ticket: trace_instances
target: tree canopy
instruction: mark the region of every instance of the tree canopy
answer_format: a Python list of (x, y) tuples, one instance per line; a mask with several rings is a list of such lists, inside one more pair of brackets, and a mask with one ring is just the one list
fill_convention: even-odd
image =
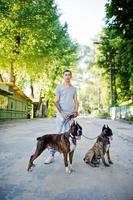
[(76, 56), (77, 46), (76, 42), (72, 41), (68, 33), (67, 28), (67, 24), (62, 25), (59, 20), (60, 14), (54, 0), (21, 0), (23, 1), (16, 0), (12, 0), (8, 1), (4, 0), (0, 0), (0, 30), (0, 67), (2, 71), (9, 73), (10, 70), (10, 79), (17, 83), (22, 88), (30, 86), (32, 90), (32, 96), (34, 96), (34, 90), (33, 92), (34, 84), (39, 84), (39, 88), (40, 92), (44, 95), (47, 101), (53, 102), (54, 89), (63, 71), (67, 68), (71, 68), (77, 60), (77, 54)]
[(133, 10), (133, 4), (132, 0), (125, 0), (121, 1), (115, 0), (109, 0), (105, 7), (106, 9), (106, 15), (105, 20), (106, 24), (101, 35), (100, 40), (99, 50), (101, 54), (100, 54), (98, 62), (99, 66), (104, 68), (107, 70), (108, 74), (108, 80), (111, 79), (112, 89), (112, 104), (111, 106), (120, 104), (125, 101), (133, 100), (133, 44), (133, 14), (132, 16)]

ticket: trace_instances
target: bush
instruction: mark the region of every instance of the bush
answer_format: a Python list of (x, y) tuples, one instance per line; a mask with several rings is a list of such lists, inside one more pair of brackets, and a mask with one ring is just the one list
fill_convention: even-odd
[(105, 118), (110, 117), (110, 114), (107, 112), (102, 112), (102, 111), (98, 113), (98, 117), (104, 117)]
[(132, 115), (128, 117), (128, 120), (131, 122), (133, 122), (133, 115)]

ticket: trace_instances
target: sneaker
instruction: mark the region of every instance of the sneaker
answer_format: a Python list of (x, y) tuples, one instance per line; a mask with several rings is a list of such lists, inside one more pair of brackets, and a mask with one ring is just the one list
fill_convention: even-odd
[(45, 164), (49, 164), (54, 162), (54, 158), (55, 157), (51, 156), (47, 158), (46, 159), (44, 163)]

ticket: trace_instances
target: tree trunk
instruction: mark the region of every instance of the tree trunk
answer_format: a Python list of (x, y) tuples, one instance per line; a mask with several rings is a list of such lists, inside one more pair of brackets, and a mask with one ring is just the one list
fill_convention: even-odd
[(40, 116), (39, 115), (40, 108), (42, 103), (42, 99), (41, 94), (42, 96), (42, 91), (40, 91), (40, 95), (38, 104), (36, 112), (36, 117)]
[(14, 74), (14, 71), (13, 62), (12, 60), (10, 67), (10, 76), (9, 81), (11, 84), (12, 82), (14, 86), (15, 84), (16, 78)]
[[(116, 82), (116, 76), (115, 75), (116, 73), (114, 73), (114, 103), (116, 106), (117, 102), (117, 95)], [(114, 72), (115, 72), (115, 68), (114, 67)]]
[(110, 83), (110, 107), (114, 106), (113, 105), (113, 77), (112, 64), (111, 52), (110, 51), (109, 58), (109, 69)]
[(4, 82), (1, 74), (0, 75), (0, 82)]
[(48, 101), (47, 99), (46, 104), (47, 110), (49, 106), (49, 99)]
[(10, 67), (10, 76), (9, 80), (12, 84), (13, 82), (13, 85), (15, 85), (16, 79), (16, 77), (14, 73), (14, 66), (13, 66), (17, 58), (17, 56), (19, 53), (20, 40), (20, 36), (18, 33), (17, 36), (16, 34), (14, 38), (15, 40), (15, 46), (13, 50), (12, 51), (16, 58), (12, 60)]
[(31, 95), (31, 96), (34, 100), (34, 93), (33, 82), (31, 78), (30, 83)]

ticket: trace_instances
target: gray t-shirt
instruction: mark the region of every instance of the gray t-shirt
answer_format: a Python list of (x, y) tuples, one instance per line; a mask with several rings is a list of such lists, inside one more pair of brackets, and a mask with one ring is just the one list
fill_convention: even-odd
[(56, 95), (59, 96), (59, 103), (64, 113), (69, 114), (71, 114), (74, 110), (74, 98), (77, 94), (76, 89), (74, 86), (70, 85), (71, 86), (66, 86), (62, 84), (62, 85), (57, 86), (56, 91)]

